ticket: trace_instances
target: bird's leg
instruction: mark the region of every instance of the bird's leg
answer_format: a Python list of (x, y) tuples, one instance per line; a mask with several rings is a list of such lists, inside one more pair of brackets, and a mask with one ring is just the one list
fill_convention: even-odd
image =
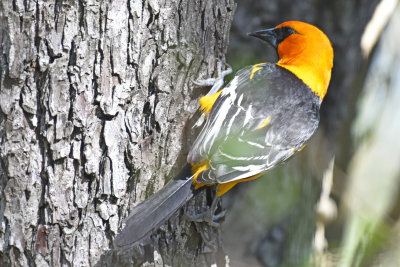
[(211, 95), (214, 94), (220, 90), (224, 84), (224, 77), (228, 75), (232, 72), (232, 68), (228, 65), (227, 64), (227, 69), (223, 71), (222, 68), (222, 61), (218, 60), (217, 65), (217, 78), (199, 79), (193, 82), (193, 83), (199, 86), (213, 86), (207, 94), (207, 95)]
[(194, 222), (207, 222), (210, 226), (217, 227), (220, 225), (218, 221), (219, 220), (225, 216), (226, 212), (226, 210), (222, 210), (222, 211), (216, 214), (216, 211), (218, 207), (219, 198), (216, 194), (215, 196), (210, 207), (210, 208), (203, 212), (197, 214), (191, 215), (185, 214), (186, 218)]

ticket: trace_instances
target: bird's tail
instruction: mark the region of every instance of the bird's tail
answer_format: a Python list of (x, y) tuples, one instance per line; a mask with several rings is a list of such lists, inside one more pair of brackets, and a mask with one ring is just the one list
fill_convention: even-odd
[(186, 203), (189, 199), (193, 197), (192, 178), (190, 166), (187, 164), (176, 178), (167, 183), (162, 189), (135, 207), (134, 207), (129, 216), (126, 220), (126, 224), (122, 231), (115, 237), (114, 242), (115, 246), (118, 247), (133, 246), (144, 240), (152, 231), (156, 229), (172, 216), (172, 214)]

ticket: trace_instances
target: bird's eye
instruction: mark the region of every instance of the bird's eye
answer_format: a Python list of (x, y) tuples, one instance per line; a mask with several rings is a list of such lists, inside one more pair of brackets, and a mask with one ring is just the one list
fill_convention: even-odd
[(297, 34), (297, 33), (293, 28), (289, 27), (280, 27), (282, 28), (277, 28), (276, 31), (277, 44), (281, 43), (282, 41), (292, 34)]

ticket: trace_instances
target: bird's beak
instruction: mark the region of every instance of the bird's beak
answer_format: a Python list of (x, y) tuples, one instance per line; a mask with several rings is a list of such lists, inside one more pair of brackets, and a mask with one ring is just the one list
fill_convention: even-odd
[(249, 33), (247, 34), (250, 36), (256, 37), (265, 41), (272, 45), (275, 48), (277, 48), (278, 44), (278, 38), (277, 33), (275, 28), (271, 28), (269, 29), (261, 30)]

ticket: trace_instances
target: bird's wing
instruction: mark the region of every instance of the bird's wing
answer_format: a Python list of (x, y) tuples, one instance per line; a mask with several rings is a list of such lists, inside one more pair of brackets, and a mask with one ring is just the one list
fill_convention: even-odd
[(201, 173), (197, 179), (198, 183), (210, 183), (214, 182), (223, 183), (250, 177), (266, 170), (287, 159), (309, 139), (317, 127), (319, 119), (319, 99), (303, 82), (290, 72), (274, 64), (267, 64), (251, 66), (238, 72), (231, 82), (226, 86), (212, 108), (207, 122), (193, 145), (188, 157), (188, 161), (195, 164), (208, 159), (210, 166), (209, 171)]

